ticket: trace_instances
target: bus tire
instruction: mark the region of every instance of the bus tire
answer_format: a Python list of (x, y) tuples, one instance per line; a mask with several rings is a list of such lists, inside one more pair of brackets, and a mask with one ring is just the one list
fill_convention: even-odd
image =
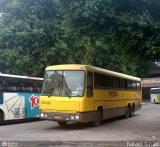
[(129, 106), (126, 107), (125, 118), (129, 118)]
[(0, 122), (1, 124), (4, 120), (4, 115), (3, 111), (0, 111)]
[(56, 122), (60, 125), (58, 126), (66, 126), (67, 124), (67, 122)]
[(93, 126), (97, 127), (98, 126), (101, 124), (102, 120), (102, 110), (99, 108), (98, 108), (95, 113), (93, 124)]
[(134, 115), (135, 108), (134, 105), (133, 105), (129, 107), (129, 116), (131, 117), (135, 116)]

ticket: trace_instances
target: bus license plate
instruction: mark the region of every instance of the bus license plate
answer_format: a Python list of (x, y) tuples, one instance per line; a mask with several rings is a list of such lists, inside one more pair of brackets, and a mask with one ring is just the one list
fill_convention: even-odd
[(54, 119), (58, 120), (62, 120), (62, 116), (60, 116), (56, 115), (55, 117), (54, 115)]

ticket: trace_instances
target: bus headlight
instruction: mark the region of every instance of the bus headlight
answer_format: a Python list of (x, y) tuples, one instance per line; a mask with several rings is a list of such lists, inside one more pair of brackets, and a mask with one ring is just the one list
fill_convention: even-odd
[(77, 116), (76, 114), (75, 119), (78, 120), (79, 118), (78, 114)]
[(44, 117), (44, 113), (42, 113), (41, 112), (40, 117)]
[(73, 116), (71, 116), (70, 119), (73, 120), (76, 118)]
[(46, 114), (44, 114), (45, 118), (47, 118), (49, 116)]

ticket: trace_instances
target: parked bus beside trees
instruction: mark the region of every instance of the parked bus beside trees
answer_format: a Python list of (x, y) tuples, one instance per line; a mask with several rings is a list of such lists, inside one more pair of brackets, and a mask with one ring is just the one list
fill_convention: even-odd
[(8, 120), (23, 119), (30, 118), (34, 118), (38, 117), (39, 111), (39, 97), (42, 84), (43, 78), (39, 78), (33, 77), (24, 76), (5, 74), (1, 74), (0, 72), (0, 122)]
[(56, 121), (61, 126), (65, 125), (69, 122), (82, 122), (80, 123), (93, 122), (94, 127), (100, 125), (102, 120), (123, 115), (127, 117), (132, 117), (135, 111), (139, 110), (141, 107), (142, 98), (141, 87), (141, 79), (139, 78), (120, 73), (91, 66), (85, 65), (80, 65), (72, 64), (70, 65), (62, 65), (50, 66), (46, 68), (45, 73), (42, 90), (40, 98), (40, 118), (50, 120)]

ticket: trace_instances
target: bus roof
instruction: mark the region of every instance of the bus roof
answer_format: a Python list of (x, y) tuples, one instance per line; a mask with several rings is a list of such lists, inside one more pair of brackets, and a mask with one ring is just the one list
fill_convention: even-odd
[(43, 80), (43, 78), (34, 77), (26, 76), (17, 75), (5, 74), (0, 73), (0, 77), (8, 77), (17, 78), (26, 79), (39, 80)]
[(62, 65), (55, 65), (46, 67), (46, 70), (85, 70), (83, 69), (87, 68), (88, 65), (76, 64), (64, 64)]
[(104, 69), (96, 67), (90, 65), (74, 64), (66, 64), (62, 65), (59, 65), (49, 66), (45, 69), (48, 70), (82, 70), (89, 69), (95, 72), (97, 72), (107, 74), (110, 76), (120, 77), (121, 78), (128, 79), (132, 80), (141, 81), (141, 79), (137, 77), (132, 76), (125, 74), (120, 73), (109, 70)]

